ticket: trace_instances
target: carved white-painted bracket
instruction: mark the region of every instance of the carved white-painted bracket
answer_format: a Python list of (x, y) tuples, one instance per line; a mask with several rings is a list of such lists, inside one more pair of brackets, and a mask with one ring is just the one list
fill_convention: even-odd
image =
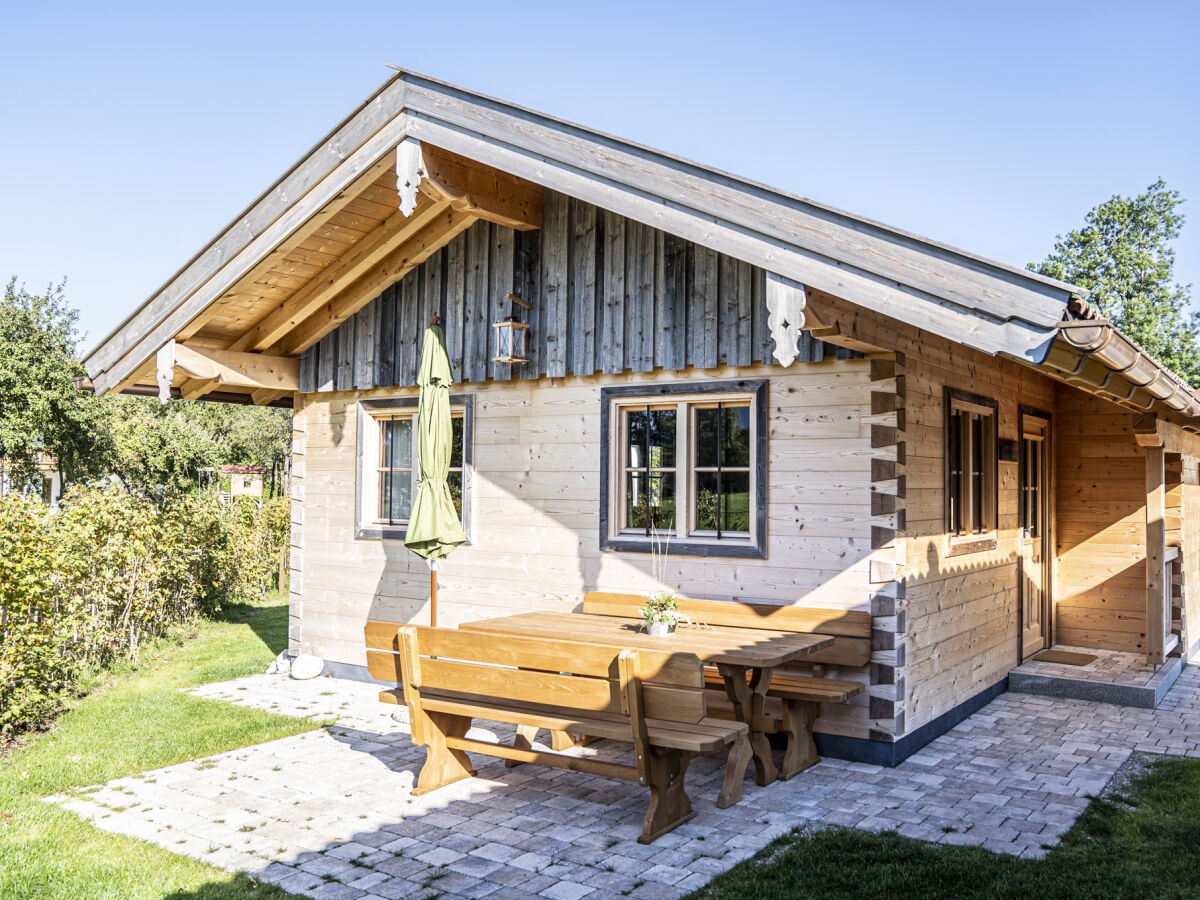
[(417, 139), (407, 138), (396, 147), (396, 173), (400, 212), (406, 217), (410, 216), (415, 210), (421, 179), (423, 175), (421, 145)]
[(766, 301), (770, 333), (775, 345), (773, 355), (782, 366), (789, 367), (798, 357), (798, 342), (805, 323), (806, 294), (804, 285), (771, 272), (766, 272)]
[(168, 341), (158, 352), (156, 356), (156, 375), (158, 387), (158, 396), (162, 404), (167, 404), (170, 400), (175, 361), (175, 341)]

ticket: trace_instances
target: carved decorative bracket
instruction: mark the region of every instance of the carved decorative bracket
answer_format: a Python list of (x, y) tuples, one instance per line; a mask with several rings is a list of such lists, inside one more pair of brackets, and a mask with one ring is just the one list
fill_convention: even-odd
[(768, 323), (775, 346), (773, 354), (777, 361), (785, 367), (790, 366), (798, 356), (798, 342), (805, 323), (806, 294), (804, 285), (771, 272), (766, 272), (766, 303), (768, 310)]
[(423, 175), (421, 147), (420, 142), (409, 137), (396, 146), (396, 173), (400, 212), (406, 217), (411, 216), (415, 210), (421, 181)]
[(454, 209), (472, 216), (523, 231), (542, 228), (543, 196), (541, 186), (411, 138), (407, 138), (396, 147), (396, 173), (400, 212), (406, 217), (411, 216), (417, 206), (419, 193), (436, 203), (449, 203)]
[(172, 381), (174, 376), (175, 354), (175, 341), (168, 341), (158, 352), (156, 358), (156, 376), (158, 387), (158, 396), (162, 404), (167, 404), (171, 398)]

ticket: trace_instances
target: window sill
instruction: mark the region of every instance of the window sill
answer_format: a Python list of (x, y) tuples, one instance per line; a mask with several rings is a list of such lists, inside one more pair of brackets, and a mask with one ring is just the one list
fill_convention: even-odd
[(732, 541), (683, 541), (673, 540), (668, 543), (649, 539), (625, 537), (601, 537), (600, 546), (601, 551), (653, 554), (662, 552), (667, 555), (698, 556), (716, 558), (767, 559), (765, 547), (748, 540), (736, 542)]
[(354, 536), (355, 540), (403, 540), (406, 536), (408, 526), (400, 526), (373, 524), (356, 526)]
[(945, 555), (949, 558), (996, 550), (998, 546), (998, 541), (996, 535), (974, 535), (963, 537), (951, 538)]

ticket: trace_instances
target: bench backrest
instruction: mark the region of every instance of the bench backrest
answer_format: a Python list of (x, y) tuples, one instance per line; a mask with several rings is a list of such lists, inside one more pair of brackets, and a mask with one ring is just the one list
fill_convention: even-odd
[(409, 625), (397, 629), (405, 693), (427, 689), (507, 702), (577, 710), (582, 712), (630, 715), (640, 703), (644, 717), (693, 724), (706, 717), (703, 668), (695, 654), (650, 650), (622, 650), (583, 643), (526, 637), (514, 637)]
[(397, 632), (400, 627), (407, 623), (378, 620), (368, 620), (364, 628), (367, 670), (372, 677), (380, 681), (400, 684), (402, 679)]
[[(835, 636), (835, 642), (829, 647), (806, 656), (802, 662), (847, 666), (866, 666), (870, 658), (871, 615), (867, 612), (743, 602), (679, 598), (679, 609), (696, 623), (717, 626), (756, 628), (802, 633), (815, 633)], [(583, 603), (583, 612), (592, 614), (640, 618), (639, 608), (646, 604), (646, 596), (637, 594), (594, 591), (586, 594)]]

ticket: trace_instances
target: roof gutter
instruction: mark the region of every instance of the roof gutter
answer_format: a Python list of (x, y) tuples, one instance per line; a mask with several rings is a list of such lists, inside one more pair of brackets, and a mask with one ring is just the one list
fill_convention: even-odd
[[(1041, 365), (1068, 382), (1127, 407), (1146, 412), (1158, 405), (1189, 419), (1200, 419), (1200, 394), (1178, 375), (1152, 358), (1104, 318), (1096, 316), (1090, 319), (1074, 319), (1061, 322), (1049, 353)], [(1199, 421), (1188, 430), (1200, 430)]]

